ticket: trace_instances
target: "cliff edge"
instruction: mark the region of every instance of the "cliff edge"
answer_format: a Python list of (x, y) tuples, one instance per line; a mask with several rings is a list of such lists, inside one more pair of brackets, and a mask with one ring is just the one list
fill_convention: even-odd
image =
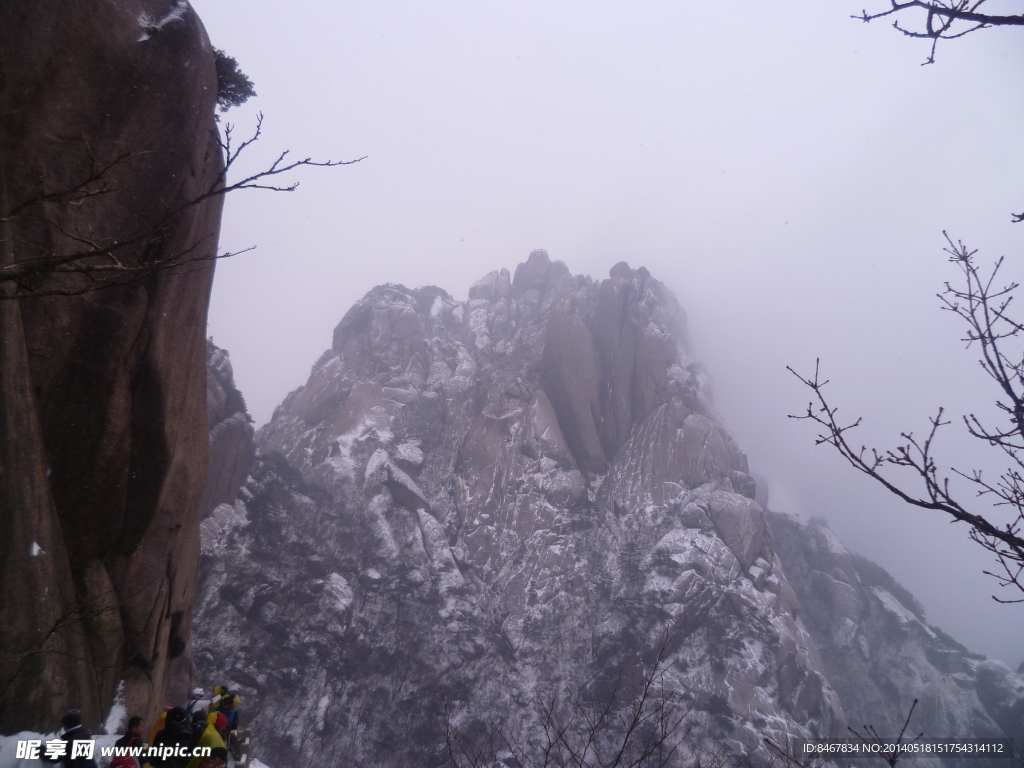
[[(100, 724), (120, 683), (129, 710), (151, 717), (165, 701), (184, 696), (191, 664), (186, 652), (197, 580), (199, 522), (208, 456), (205, 325), (215, 250), (222, 202), (216, 197), (166, 216), (211, 189), (223, 167), (214, 118), (217, 83), (214, 54), (200, 20), (185, 0), (108, 0), (83, 4), (41, 0), (0, 5), (0, 189), (4, 265), (83, 248), (113, 247), (122, 266), (187, 255), (199, 261), (93, 291), (89, 283), (104, 273), (46, 271), (21, 283), (26, 299), (0, 298), (0, 616), (0, 732), (53, 728), (68, 707), (80, 707), (88, 727)], [(108, 257), (91, 259), (91, 267), (117, 268)]]

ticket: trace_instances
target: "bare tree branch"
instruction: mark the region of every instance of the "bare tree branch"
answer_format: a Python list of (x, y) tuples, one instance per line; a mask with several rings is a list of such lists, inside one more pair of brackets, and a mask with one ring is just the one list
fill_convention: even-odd
[[(805, 413), (789, 417), (813, 422), (820, 428), (816, 443), (830, 445), (854, 468), (872, 478), (891, 493), (911, 505), (944, 513), (970, 527), (970, 538), (994, 555), (1001, 569), (986, 573), (996, 578), (1001, 588), (1011, 587), (1024, 592), (1024, 412), (1024, 327), (1008, 313), (1018, 285), (1015, 281), (1001, 286), (995, 281), (1004, 261), (1000, 258), (987, 275), (980, 274), (974, 258), (977, 253), (945, 234), (950, 262), (961, 270), (963, 282), (956, 287), (948, 283), (939, 297), (945, 310), (951, 311), (966, 323), (965, 343), (980, 350), (980, 365), (999, 388), (995, 406), (1008, 417), (1009, 424), (999, 428), (989, 428), (974, 413), (962, 417), (969, 435), (999, 450), (1011, 464), (994, 483), (986, 479), (981, 470), (948, 470), (974, 486), (976, 497), (989, 497), (997, 507), (1009, 507), (1016, 515), (1009, 523), (995, 523), (952, 494), (949, 476), (940, 475), (934, 453), (934, 442), (940, 429), (950, 425), (941, 407), (931, 420), (928, 434), (922, 441), (909, 431), (900, 434), (904, 442), (894, 449), (882, 451), (861, 446), (856, 449), (849, 439), (850, 432), (861, 424), (860, 418), (846, 424), (837, 417), (838, 408), (829, 404), (823, 390), (829, 382), (821, 379), (817, 361), (813, 377), (805, 377), (789, 369), (815, 395)], [(911, 491), (884, 472), (889, 466), (908, 471), (924, 489)], [(993, 597), (999, 602), (1024, 602), (1024, 597), (1009, 600)]]
[[(889, 7), (884, 10), (870, 13), (866, 10), (852, 17), (866, 23), (885, 17), (894, 16), (893, 27), (907, 37), (931, 40), (929, 53), (922, 65), (935, 63), (936, 48), (940, 40), (953, 40), (986, 28), (1001, 26), (1024, 27), (1024, 14), (990, 14), (982, 10), (988, 0), (890, 0)], [(900, 19), (912, 14), (917, 14), (918, 21), (915, 27), (904, 26)], [(1024, 222), (1024, 213), (1011, 213), (1011, 221), (1015, 223)]]
[[(180, 253), (160, 254), (149, 260), (130, 259), (128, 255), (138, 248), (160, 250), (176, 217), (210, 199), (248, 188), (290, 193), (299, 187), (298, 181), (283, 186), (268, 181), (303, 167), (334, 167), (355, 164), (366, 157), (343, 161), (316, 161), (309, 157), (297, 160), (288, 160), (289, 151), (281, 152), (269, 166), (232, 183), (228, 183), (228, 174), (245, 151), (261, 138), (263, 117), (260, 113), (252, 136), (234, 145), (234, 126), (228, 124), (217, 141), (224, 155), (224, 168), (205, 191), (178, 205), (166, 205), (161, 215), (136, 231), (110, 238), (94, 239), (67, 230), (59, 221), (44, 215), (43, 220), (76, 246), (65, 251), (53, 250), (0, 265), (0, 300), (51, 295), (76, 295), (137, 280), (156, 271), (180, 267), (188, 263), (224, 258), (248, 251), (216, 255), (195, 255), (201, 243), (195, 243)], [(38, 195), (15, 204), (7, 211), (0, 211), (0, 222), (12, 222), (29, 210), (48, 203), (79, 204), (89, 198), (117, 191), (110, 183), (111, 171), (143, 153), (127, 153), (105, 163), (93, 161), (91, 169), (83, 179), (62, 190), (40, 190)], [(86, 280), (72, 287), (42, 287), (31, 281), (42, 276), (68, 274), (83, 276)]]
[[(891, 768), (895, 768), (901, 758), (901, 749), (911, 718), (919, 700), (915, 698), (910, 706), (907, 716), (899, 734), (894, 741), (892, 738), (881, 738), (873, 725), (865, 725), (862, 733), (851, 727), (847, 729), (865, 744), (880, 747), (882, 750), (879, 755)], [(923, 738), (923, 731), (916, 736), (910, 739), (905, 743), (913, 743)], [(888, 745), (889, 749), (885, 749)]]
[(1024, 14), (1010, 15), (987, 14), (979, 10), (987, 0), (890, 0), (890, 7), (883, 11), (872, 13), (864, 10), (853, 18), (866, 22), (915, 10), (923, 13), (924, 18), (920, 26), (914, 29), (901, 25), (899, 18), (894, 20), (893, 27), (908, 37), (930, 39), (932, 43), (929, 55), (924, 64), (934, 63), (936, 47), (939, 40), (956, 39), (978, 30), (994, 26), (1024, 26)]
[[(680, 705), (678, 693), (667, 690), (664, 683), (667, 640), (662, 646), (657, 659), (639, 682), (628, 684), (621, 668), (610, 692), (598, 701), (575, 692), (536, 701), (537, 724), (533, 733), (519, 734), (497, 725), (492, 725), (490, 737), (482, 743), (469, 737), (455, 725), (455, 717), (447, 701), (443, 701), (445, 738), (449, 757), (457, 768), (491, 768), (502, 752), (524, 768), (666, 768), (691, 734), (685, 724), (692, 707)], [(725, 758), (720, 753), (702, 764), (709, 768), (724, 768)]]
[(79, 204), (87, 198), (108, 194), (117, 190), (109, 185), (109, 175), (117, 167), (131, 158), (146, 153), (125, 153), (106, 163), (98, 163), (93, 156), (91, 170), (81, 181), (64, 190), (48, 192), (42, 189), (37, 195), (14, 206), (6, 213), (0, 216), (0, 222), (11, 222), (29, 208), (46, 203), (69, 204)]

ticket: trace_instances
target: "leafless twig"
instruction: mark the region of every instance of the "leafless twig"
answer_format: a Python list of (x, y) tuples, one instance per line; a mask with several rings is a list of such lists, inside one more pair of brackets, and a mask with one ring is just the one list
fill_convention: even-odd
[[(980, 470), (965, 471), (954, 468), (949, 471), (974, 485), (977, 497), (992, 498), (996, 506), (1009, 507), (1016, 515), (1009, 523), (1000, 524), (973, 510), (952, 493), (949, 476), (940, 475), (933, 448), (939, 430), (951, 424), (940, 407), (924, 439), (916, 438), (912, 432), (900, 433), (904, 442), (894, 449), (881, 451), (863, 446), (857, 448), (849, 441), (849, 433), (861, 424), (861, 418), (846, 423), (837, 417), (838, 408), (830, 404), (823, 393), (828, 381), (821, 378), (818, 360), (813, 377), (804, 377), (787, 367), (815, 395), (804, 414), (789, 417), (815, 422), (820, 430), (815, 444), (830, 444), (854, 468), (875, 480), (895, 496), (914, 506), (942, 512), (970, 526), (970, 537), (995, 556), (1001, 570), (986, 573), (995, 577), (1001, 587), (1013, 587), (1024, 593), (1024, 427), (1024, 327), (1008, 314), (1018, 284), (1014, 281), (1001, 286), (995, 281), (1004, 260), (998, 260), (988, 275), (982, 275), (975, 262), (976, 252), (947, 237), (949, 258), (962, 272), (963, 282), (958, 288), (948, 283), (939, 297), (944, 309), (958, 315), (968, 326), (963, 341), (979, 350), (981, 367), (996, 384), (999, 393), (995, 405), (1008, 416), (1009, 424), (999, 428), (987, 427), (974, 413), (962, 417), (969, 435), (999, 450), (1010, 463), (997, 481), (989, 481)], [(889, 467), (907, 470), (923, 485), (923, 491), (909, 491), (884, 471)], [(999, 602), (1024, 602), (1024, 598), (1008, 599), (993, 597)]]
[(866, 22), (915, 10), (923, 12), (923, 22), (918, 28), (911, 28), (901, 25), (899, 17), (893, 21), (893, 27), (908, 37), (932, 40), (929, 55), (924, 64), (934, 63), (936, 47), (939, 41), (959, 38), (975, 31), (993, 26), (1024, 26), (1024, 15), (1002, 15), (985, 13), (980, 10), (987, 0), (890, 0), (890, 7), (884, 11), (869, 13), (866, 9), (852, 18)]
[[(0, 264), (0, 300), (41, 296), (73, 296), (135, 281), (155, 272), (237, 255), (252, 249), (223, 254), (199, 254), (203, 239), (176, 253), (164, 253), (163, 248), (174, 220), (181, 214), (213, 198), (244, 189), (291, 192), (298, 188), (299, 182), (281, 185), (269, 181), (304, 167), (334, 167), (354, 164), (366, 158), (344, 161), (317, 161), (309, 157), (290, 161), (288, 151), (281, 152), (267, 167), (234, 182), (228, 183), (229, 173), (246, 150), (259, 140), (262, 134), (263, 115), (259, 113), (255, 130), (250, 137), (236, 144), (233, 125), (227, 125), (217, 140), (224, 157), (224, 167), (206, 190), (177, 205), (166, 205), (162, 214), (133, 231), (106, 238), (95, 238), (72, 232), (51, 216), (43, 216), (43, 220), (72, 244), (68, 249), (52, 248), (36, 255), (23, 256), (9, 263)], [(111, 183), (111, 172), (145, 153), (125, 153), (105, 163), (94, 161), (84, 178), (61, 190), (42, 190), (35, 196), (12, 205), (8, 211), (0, 212), (0, 223), (11, 224), (28, 211), (47, 204), (77, 205), (88, 199), (118, 191)], [(39, 284), (37, 278), (51, 275), (77, 276), (79, 281), (57, 286)]]
[[(895, 768), (901, 757), (901, 746), (905, 743), (914, 743), (923, 737), (923, 732), (905, 742), (904, 741), (911, 717), (918, 703), (918, 699), (915, 698), (912, 703), (900, 732), (894, 741), (890, 738), (884, 739), (878, 735), (877, 731), (872, 725), (864, 725), (862, 733), (851, 727), (847, 729), (865, 744), (881, 748), (879, 755), (891, 768)], [(886, 751), (885, 747), (892, 747)]]
[[(448, 703), (444, 701), (445, 739), (449, 757), (458, 768), (490, 768), (502, 754), (524, 768), (663, 768), (671, 764), (681, 745), (690, 735), (685, 724), (692, 707), (682, 705), (677, 693), (666, 689), (664, 659), (667, 646), (665, 642), (656, 661), (639, 682), (628, 683), (621, 669), (610, 692), (599, 700), (590, 699), (576, 692), (537, 701), (535, 708), (537, 722), (533, 732), (518, 733), (495, 724), (484, 742), (471, 738), (457, 727)], [(703, 768), (722, 768), (725, 760), (720, 753), (716, 758), (702, 761)]]

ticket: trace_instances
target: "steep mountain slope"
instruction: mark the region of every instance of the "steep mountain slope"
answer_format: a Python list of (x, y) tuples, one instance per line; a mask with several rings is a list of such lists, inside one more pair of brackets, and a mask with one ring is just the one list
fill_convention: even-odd
[[(259, 455), (241, 497), (206, 530), (195, 639), (196, 659), (202, 678), (240, 687), (260, 758), (280, 768), (315, 761), (339, 765), (446, 765), (446, 734), (498, 754), (504, 739), (542, 750), (546, 723), (586, 732), (582, 716), (608, 705), (618, 716), (645, 705), (687, 715), (680, 729), (648, 727), (650, 738), (682, 742), (674, 759), (684, 765), (695, 750), (760, 763), (767, 757), (762, 739), (844, 734), (847, 719), (781, 554), (800, 549), (798, 533), (778, 547), (742, 454), (708, 400), (706, 376), (688, 350), (684, 315), (671, 294), (645, 271), (618, 264), (604, 282), (574, 276), (539, 250), (510, 274), (494, 271), (472, 287), (468, 303), (455, 301), (438, 288), (377, 287), (346, 314), (305, 386), (291, 393), (257, 437)], [(595, 749), (621, 739), (620, 721), (612, 716)]]
[(210, 338), (207, 343), (207, 415), (210, 439), (208, 477), (202, 508), (203, 519), (208, 518), (219, 505), (233, 503), (249, 474), (254, 455), (254, 431), (244, 398), (234, 383), (233, 372), (228, 351), (217, 347)]
[(1024, 678), (1001, 663), (970, 652), (927, 622), (921, 605), (880, 566), (848, 552), (821, 520), (805, 526), (785, 515), (770, 512), (768, 517), (788, 578), (805, 609), (804, 620), (819, 649), (829, 679), (839, 694), (852, 725), (859, 727), (870, 722), (882, 732), (898, 733), (915, 699), (919, 702), (910, 721), (911, 731), (938, 737), (1009, 736), (1024, 744)]

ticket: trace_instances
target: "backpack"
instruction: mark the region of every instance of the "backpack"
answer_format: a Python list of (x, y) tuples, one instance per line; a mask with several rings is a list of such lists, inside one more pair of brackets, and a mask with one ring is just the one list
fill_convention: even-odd
[[(111, 762), (109, 768), (139, 768), (139, 763), (136, 757), (127, 754), (115, 756)], [(133, 737), (125, 747), (128, 748), (139, 746), (138, 741), (138, 737)]]

